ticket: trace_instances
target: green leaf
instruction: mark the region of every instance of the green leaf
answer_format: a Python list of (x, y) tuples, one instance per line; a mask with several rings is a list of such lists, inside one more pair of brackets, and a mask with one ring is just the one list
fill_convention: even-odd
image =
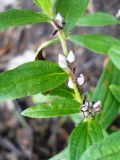
[(2, 30), (6, 29), (10, 27), (14, 27), (30, 24), (32, 24), (44, 22), (48, 22), (48, 18), (44, 15), (42, 13), (34, 12), (30, 10), (22, 10), (12, 9), (14, 10), (9, 10), (4, 12), (0, 12), (0, 30)]
[(71, 99), (75, 99), (75, 95), (73, 90), (68, 88), (65, 84), (62, 84), (62, 85), (56, 88), (49, 93), (49, 95), (56, 96), (64, 97), (67, 98)]
[(56, 0), (33, 0), (34, 3), (43, 10), (44, 13), (49, 17), (53, 18), (53, 11), (55, 3)]
[(78, 101), (63, 98), (61, 97), (56, 97), (56, 98), (52, 100), (46, 104), (42, 104), (34, 106), (23, 111), (22, 114), (23, 115), (28, 117), (37, 118), (46, 118), (59, 116), (63, 116), (71, 114), (78, 113), (80, 110), (80, 103), (76, 102)]
[(54, 44), (55, 44), (60, 41), (59, 38), (56, 38), (45, 42), (40, 45), (36, 53), (36, 55), (35, 60), (39, 60), (37, 58), (39, 57), (39, 53), (40, 55), (42, 51), (46, 48)]
[(102, 54), (108, 54), (108, 50), (112, 47), (110, 46), (116, 45), (120, 45), (120, 40), (116, 38), (114, 38), (111, 36), (99, 34), (91, 34), (87, 35), (74, 35), (69, 37), (69, 40), (72, 41), (72, 42), (82, 46), (89, 49), (90, 50), (97, 53)]
[(54, 96), (46, 96), (40, 93), (39, 94), (32, 96), (32, 99), (35, 104), (46, 103), (47, 103), (52, 100), (56, 99), (56, 97)]
[(58, 0), (56, 7), (57, 9), (56, 8), (57, 12), (56, 10), (57, 14), (58, 12), (64, 17), (66, 24), (65, 29), (66, 31), (70, 31), (75, 25), (79, 19), (84, 13), (86, 9), (88, 4), (88, 0)]
[(33, 62), (30, 62), (22, 65), (10, 71), (5, 72), (1, 74), (0, 75), (0, 98), (1, 100), (6, 99), (13, 99), (22, 97), (27, 96), (34, 95), (40, 92), (43, 93), (53, 89), (57, 87), (63, 83), (68, 79), (68, 75), (63, 70), (58, 67), (58, 65), (51, 62), (45, 61), (37, 61)]
[(103, 134), (102, 129), (98, 122), (90, 119), (89, 121), (80, 123), (73, 131), (70, 138), (69, 145), (69, 156), (70, 154), (69, 160), (79, 160), (79, 159), (81, 156), (90, 145), (94, 144), (103, 138)]
[(68, 152), (68, 148), (65, 149), (58, 154), (48, 160), (68, 160), (69, 158)]
[(118, 85), (110, 85), (110, 89), (115, 98), (119, 101), (120, 104), (120, 84)]
[(92, 98), (93, 102), (94, 101), (100, 100), (102, 104), (102, 109), (101, 114), (100, 114), (96, 117), (101, 124), (103, 128), (107, 128), (111, 123), (114, 119), (117, 113), (120, 106), (120, 105), (116, 99), (112, 94), (109, 88), (112, 84), (119, 85), (120, 85), (120, 71), (115, 67), (111, 61), (110, 60), (102, 74)]
[(107, 13), (99, 12), (91, 14), (81, 17), (80, 19), (79, 19), (76, 25), (77, 26), (86, 26), (90, 27), (95, 26), (104, 26), (111, 25), (120, 24), (120, 20), (113, 16)]
[(115, 132), (117, 133), (114, 133), (110, 136), (109, 136), (102, 140), (91, 146), (84, 152), (82, 156), (79, 160), (119, 160), (120, 158), (120, 132)]
[(110, 57), (110, 58), (116, 67), (120, 70), (120, 46), (115, 46), (111, 47), (109, 51), (108, 52), (108, 53)]
[(83, 119), (83, 115), (80, 113), (76, 113), (78, 114), (71, 115), (70, 117), (72, 121), (76, 124), (79, 124)]

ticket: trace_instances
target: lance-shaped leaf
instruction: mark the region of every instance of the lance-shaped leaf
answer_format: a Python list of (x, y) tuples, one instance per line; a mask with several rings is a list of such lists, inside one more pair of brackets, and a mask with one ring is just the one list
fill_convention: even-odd
[(53, 89), (57, 87), (63, 83), (68, 79), (68, 75), (61, 69), (58, 66), (58, 65), (51, 62), (45, 61), (37, 61), (35, 62), (30, 62), (22, 65), (10, 71), (5, 72), (1, 74), (0, 75), (0, 99), (12, 99), (27, 96), (33, 95), (38, 93), (41, 92), (41, 93), (46, 92)]
[(111, 25), (120, 24), (120, 20), (113, 16), (107, 13), (99, 12), (91, 14), (90, 14), (82, 17), (78, 20), (76, 26), (86, 26), (90, 27), (95, 26), (104, 26)]
[(108, 54), (108, 50), (112, 47), (110, 46), (116, 45), (120, 45), (120, 40), (116, 38), (113, 38), (112, 36), (97, 34), (91, 34), (87, 35), (74, 35), (69, 37), (69, 40), (72, 41), (72, 42), (82, 46), (89, 49), (90, 50), (97, 53), (102, 54)]
[(38, 49), (36, 53), (36, 55), (35, 60), (39, 60), (39, 57), (42, 55), (39, 55), (43, 53), (41, 52), (46, 48), (52, 45), (57, 43), (58, 41), (59, 43), (59, 38), (54, 38), (56, 39), (53, 39), (49, 41), (47, 41), (41, 44)]
[(120, 106), (120, 104), (112, 94), (109, 88), (111, 84), (120, 85), (120, 71), (115, 67), (111, 61), (107, 64), (107, 65), (104, 71), (103, 72), (101, 77), (99, 81), (96, 89), (94, 93), (93, 94), (92, 100), (95, 101), (100, 100), (102, 104), (102, 107), (101, 114), (100, 114), (96, 117), (99, 121), (101, 124), (103, 128), (107, 128), (111, 123), (114, 119), (117, 113)]
[(32, 96), (32, 99), (35, 104), (37, 104), (48, 103), (50, 101), (55, 99), (57, 97), (53, 96), (47, 96), (43, 94), (39, 93), (39, 94)]
[(48, 17), (47, 17), (43, 14), (38, 12), (34, 12), (30, 10), (22, 10), (12, 9), (14, 10), (10, 10), (3, 12), (0, 13), (0, 30), (2, 30), (6, 29), (10, 27), (14, 27), (30, 24), (32, 24), (44, 22), (48, 22)]
[(53, 13), (54, 9), (55, 1), (57, 0), (33, 0), (33, 1), (37, 6), (41, 8), (46, 15), (52, 18), (53, 16), (54, 11)]
[(118, 85), (112, 85), (111, 84), (110, 89), (112, 93), (119, 102), (120, 104), (120, 84)]
[(81, 156), (90, 145), (94, 144), (103, 138), (103, 134), (102, 129), (100, 125), (97, 121), (92, 120), (88, 120), (90, 121), (80, 123), (73, 131), (70, 138), (69, 145), (69, 156), (70, 154), (69, 160), (79, 160)]
[(79, 160), (88, 160), (86, 159), (93, 160), (119, 160), (120, 158), (120, 132), (116, 132), (102, 140), (91, 146), (87, 149)]
[(84, 13), (86, 9), (88, 4), (88, 0), (58, 0), (56, 7), (56, 12), (61, 14), (64, 18), (66, 23), (65, 28), (66, 31), (68, 31), (72, 29), (75, 25), (76, 23), (79, 19)]
[(120, 70), (120, 46), (114, 46), (110, 48), (108, 52), (108, 53), (110, 57), (110, 58), (116, 67)]
[(22, 112), (22, 115), (29, 117), (36, 118), (47, 118), (59, 116), (63, 116), (71, 114), (78, 113), (80, 110), (80, 103), (76, 102), (78, 101), (63, 98), (61, 97), (56, 97), (56, 98), (50, 101), (46, 104), (40, 104), (27, 109)]
[(63, 97), (71, 99), (75, 99), (75, 94), (73, 90), (68, 88), (65, 84), (62, 84), (62, 85), (56, 88), (49, 93), (50, 95)]

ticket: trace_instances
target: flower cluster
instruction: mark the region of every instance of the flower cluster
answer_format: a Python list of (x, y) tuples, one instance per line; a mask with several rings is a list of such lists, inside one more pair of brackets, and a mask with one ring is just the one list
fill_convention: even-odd
[(84, 116), (84, 118), (87, 118), (89, 116), (94, 116), (95, 114), (96, 113), (101, 111), (101, 101), (94, 102), (90, 101), (89, 101), (85, 99), (81, 108), (81, 110)]
[[(61, 68), (64, 69), (68, 70), (69, 67), (68, 62), (70, 64), (74, 62), (75, 62), (75, 55), (73, 51), (71, 50), (67, 56), (66, 58), (64, 55), (60, 54), (58, 56), (58, 63)], [(83, 74), (80, 74), (77, 79), (77, 83), (80, 87), (81, 86), (85, 83), (85, 78)], [(71, 77), (69, 77), (68, 86), (69, 88), (73, 89), (73, 82)]]
[(74, 51), (70, 51), (67, 57), (63, 56), (65, 55), (59, 54), (58, 56), (58, 60), (59, 66), (63, 69), (67, 69), (68, 65), (67, 62), (72, 63), (75, 61), (75, 56), (73, 52)]

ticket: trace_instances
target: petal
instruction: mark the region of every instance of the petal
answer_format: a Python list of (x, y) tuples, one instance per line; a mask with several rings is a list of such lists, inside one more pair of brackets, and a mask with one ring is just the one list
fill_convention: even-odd
[(72, 50), (71, 50), (68, 55), (67, 58), (68, 62), (73, 63), (75, 60), (75, 56)]
[(101, 108), (101, 101), (97, 101), (93, 106), (94, 109), (99, 108)]
[(77, 81), (78, 85), (82, 86), (85, 82), (85, 78), (83, 74), (79, 74), (81, 75), (77, 78)]
[(120, 17), (120, 9), (119, 9), (116, 15), (117, 19), (118, 18)]
[(61, 68), (66, 69), (67, 67), (66, 57), (64, 55), (60, 54), (58, 56), (58, 63)]
[(83, 105), (81, 109), (81, 111), (85, 112), (86, 111), (88, 110), (88, 106), (84, 105)]
[(83, 112), (85, 118), (89, 116), (91, 114), (87, 111), (85, 112)]
[(74, 87), (73, 88), (73, 83), (71, 79), (72, 78), (69, 78), (68, 85), (69, 88), (73, 89)]
[(58, 13), (55, 19), (57, 21), (61, 22), (61, 25), (64, 21), (64, 19), (60, 13)]

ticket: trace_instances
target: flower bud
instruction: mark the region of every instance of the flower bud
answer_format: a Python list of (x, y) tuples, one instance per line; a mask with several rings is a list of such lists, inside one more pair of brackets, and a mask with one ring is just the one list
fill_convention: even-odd
[(89, 103), (89, 107), (90, 109), (93, 108), (93, 102), (91, 100)]
[(85, 82), (85, 78), (83, 74), (79, 74), (81, 75), (77, 78), (77, 82), (79, 86), (82, 86)]
[(74, 87), (73, 88), (73, 83), (71, 79), (72, 78), (69, 78), (68, 85), (69, 88), (73, 89)]
[(66, 69), (67, 67), (66, 57), (64, 55), (60, 54), (58, 56), (58, 62), (59, 66), (63, 69)]
[(63, 27), (64, 19), (61, 15), (62, 14), (58, 13), (55, 19), (56, 23), (57, 21), (58, 26)]
[(99, 111), (101, 107), (101, 101), (97, 101), (93, 106), (93, 108), (97, 111)]
[(83, 105), (81, 109), (81, 111), (85, 112), (86, 111), (88, 110), (88, 106), (87, 105)]
[(62, 14), (58, 13), (55, 19), (56, 21), (60, 21), (61, 23), (65, 20), (64, 19), (61, 15)]
[(71, 50), (68, 55), (67, 57), (67, 61), (71, 63), (73, 63), (75, 60), (75, 56), (72, 50)]
[(85, 118), (86, 118), (90, 115), (89, 111), (86, 111), (83, 113)]
[(119, 9), (116, 15), (117, 19), (118, 18), (120, 17), (120, 9)]

